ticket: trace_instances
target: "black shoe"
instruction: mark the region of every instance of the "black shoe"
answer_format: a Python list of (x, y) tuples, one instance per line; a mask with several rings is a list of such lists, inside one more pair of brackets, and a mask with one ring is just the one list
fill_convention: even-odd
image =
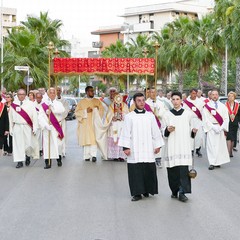
[(57, 164), (59, 168), (60, 166), (61, 168), (62, 164), (61, 158), (62, 160), (61, 155), (59, 155), (59, 159), (57, 159)]
[(192, 150), (192, 158), (194, 155), (194, 150)]
[(214, 166), (212, 165), (210, 165), (208, 169), (210, 170), (214, 170)]
[(31, 157), (27, 156), (26, 157), (25, 165), (28, 166), (30, 165), (31, 161), (30, 162), (30, 158)]
[(178, 195), (176, 194), (177, 195), (173, 194), (172, 193), (171, 198), (176, 199), (178, 198)]
[(144, 193), (143, 196), (145, 197), (149, 197), (149, 193)]
[(228, 156), (233, 157), (232, 153), (231, 155)]
[(23, 166), (23, 162), (18, 162), (16, 166), (16, 168), (22, 168)]
[(120, 162), (124, 162), (124, 159), (123, 158), (119, 158), (118, 159)]
[(137, 196), (133, 196), (131, 200), (132, 201), (138, 201), (142, 199), (142, 196), (140, 195), (135, 195)]
[(50, 169), (51, 167), (51, 160), (50, 158), (50, 163), (48, 159), (45, 159), (45, 164), (47, 165), (43, 168), (46, 169)]
[(39, 152), (40, 157), (41, 156), (43, 155), (43, 151), (41, 149)]
[(232, 148), (234, 149), (232, 150), (237, 152), (239, 150), (236, 148)]
[(179, 199), (178, 197), (179, 201), (184, 202), (185, 202), (189, 199), (182, 193), (179, 193)]
[(199, 151), (195, 153), (197, 154), (197, 156), (201, 158), (202, 157), (202, 153)]
[(217, 165), (213, 167), (217, 168), (221, 168), (221, 166), (219, 165)]
[(96, 157), (92, 157), (92, 162), (96, 162), (97, 160), (97, 158)]
[(85, 159), (85, 161), (90, 161), (90, 159)]

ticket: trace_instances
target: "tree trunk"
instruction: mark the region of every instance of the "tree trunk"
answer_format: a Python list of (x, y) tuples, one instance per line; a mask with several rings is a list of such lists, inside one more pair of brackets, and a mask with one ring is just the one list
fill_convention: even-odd
[(226, 67), (225, 69), (226, 60), (224, 55), (222, 58), (222, 74), (220, 82), (220, 94), (223, 95), (225, 94), (225, 82), (226, 76), (227, 72), (226, 74)]
[(167, 77), (163, 77), (162, 80), (162, 90), (165, 94), (167, 90)]
[(240, 95), (240, 57), (237, 57), (236, 62), (236, 84), (235, 91), (237, 95)]
[(198, 86), (201, 91), (203, 91), (203, 74), (201, 69), (199, 69), (198, 72)]
[(179, 90), (182, 94), (183, 90), (183, 80), (184, 72), (185, 71), (181, 70), (177, 73), (179, 73), (179, 83), (178, 81), (179, 88)]

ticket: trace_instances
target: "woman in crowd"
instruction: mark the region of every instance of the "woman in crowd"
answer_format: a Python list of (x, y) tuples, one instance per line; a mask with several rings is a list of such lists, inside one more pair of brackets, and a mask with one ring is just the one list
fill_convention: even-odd
[(236, 97), (236, 93), (231, 91), (231, 92), (228, 93), (228, 99), (226, 103), (226, 105), (228, 109), (229, 117), (229, 130), (227, 134), (227, 144), (230, 157), (233, 157), (233, 151), (234, 141), (238, 140), (237, 139), (238, 125), (240, 121), (240, 112), (239, 103), (235, 101)]
[(33, 102), (35, 101), (35, 96), (34, 91), (29, 91), (28, 96), (29, 100)]
[(2, 97), (0, 93), (0, 157), (2, 156), (2, 151), (4, 140), (6, 135), (8, 135), (9, 131), (9, 120), (8, 115), (7, 108), (4, 103), (1, 102), (2, 101)]
[[(5, 136), (4, 143), (4, 155), (8, 155), (11, 156), (12, 154), (12, 136), (9, 134)], [(6, 96), (6, 100), (5, 105), (7, 109), (7, 112), (9, 112), (10, 108), (11, 105), (14, 100), (13, 95), (11, 93), (7, 93)]]

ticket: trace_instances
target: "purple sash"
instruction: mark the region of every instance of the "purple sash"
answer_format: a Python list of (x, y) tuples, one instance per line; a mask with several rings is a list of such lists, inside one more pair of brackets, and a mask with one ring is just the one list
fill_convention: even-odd
[[(197, 116), (200, 120), (202, 120), (202, 116), (200, 110), (191, 102), (186, 99), (185, 98), (184, 102)], [(196, 109), (195, 112), (192, 108), (194, 107)]]
[[(61, 126), (58, 121), (54, 114), (51, 111), (50, 116), (50, 121), (51, 123), (54, 127), (58, 133), (58, 137), (62, 140), (64, 136)], [(46, 111), (50, 108), (49, 107), (46, 103), (42, 103), (42, 105), (43, 109), (47, 116), (48, 116)]]
[(151, 108), (146, 102), (144, 107), (146, 111), (151, 112), (153, 113), (157, 122), (159, 128), (161, 128), (161, 124), (158, 118), (154, 113)]
[(39, 109), (36, 107), (35, 107), (37, 112), (39, 112)]
[[(213, 117), (215, 118), (220, 125), (220, 127), (223, 123), (223, 119), (221, 115), (215, 110), (217, 109), (212, 108), (207, 104), (209, 103), (205, 104), (205, 106)], [(212, 111), (215, 111), (216, 113), (214, 116), (212, 113)]]
[[(27, 123), (33, 130), (33, 124), (31, 119), (27, 113), (27, 112), (23, 110), (20, 106), (14, 103), (12, 103), (11, 106)], [(15, 110), (17, 109), (18, 106), (20, 109), (20, 111)]]

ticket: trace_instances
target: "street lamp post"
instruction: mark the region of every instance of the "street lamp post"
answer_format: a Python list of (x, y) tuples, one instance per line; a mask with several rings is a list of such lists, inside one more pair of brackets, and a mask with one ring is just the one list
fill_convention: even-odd
[(47, 45), (48, 51), (48, 65), (49, 63), (48, 68), (49, 68), (48, 71), (48, 90), (51, 86), (51, 57), (53, 52), (54, 46), (53, 42), (49, 42), (48, 47)]
[[(142, 51), (144, 55), (144, 56), (146, 59), (149, 52), (149, 50), (145, 47)], [(147, 92), (148, 84), (148, 77), (146, 73), (146, 80), (145, 78), (146, 83), (145, 86)]]
[[(51, 85), (51, 58), (54, 47), (54, 46), (53, 42), (49, 42), (48, 47), (47, 45), (48, 51), (48, 65), (49, 63), (48, 68), (49, 66), (48, 73), (48, 89), (50, 89)], [(50, 131), (48, 131), (48, 165), (51, 166), (51, 161), (50, 152), (51, 154), (50, 147)], [(49, 103), (48, 110), (48, 122), (50, 126), (50, 114), (51, 112), (50, 105)]]
[[(155, 49), (155, 91), (157, 91), (157, 68), (158, 54), (158, 50), (160, 47), (160, 45), (156, 40), (153, 45), (153, 46)], [(156, 99), (156, 97), (157, 93), (155, 96), (155, 101)]]
[[(56, 48), (54, 52), (53, 51), (54, 57), (58, 57), (59, 53), (58, 49)], [(55, 87), (57, 90), (58, 80), (58, 75), (56, 75), (55, 78)]]

